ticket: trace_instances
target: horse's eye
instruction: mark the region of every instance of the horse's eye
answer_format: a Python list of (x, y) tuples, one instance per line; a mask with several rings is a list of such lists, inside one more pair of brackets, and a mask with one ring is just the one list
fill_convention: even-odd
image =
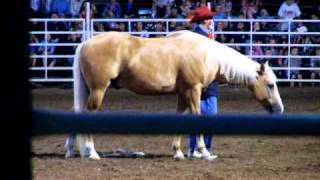
[(268, 84), (268, 88), (271, 89), (275, 88), (274, 87), (274, 84)]

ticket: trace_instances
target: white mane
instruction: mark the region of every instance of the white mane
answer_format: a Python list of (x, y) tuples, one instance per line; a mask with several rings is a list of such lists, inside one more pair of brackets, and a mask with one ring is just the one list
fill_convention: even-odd
[[(208, 56), (210, 56), (209, 60), (215, 59), (213, 60), (218, 63), (220, 67), (219, 75), (223, 77), (228, 83), (247, 86), (256, 82), (260, 65), (246, 56), (235, 50), (229, 47), (214, 40), (210, 40), (210, 39), (196, 33), (185, 30), (170, 33), (167, 37), (184, 38), (189, 38), (202, 39), (205, 41), (204, 46), (208, 48)], [(266, 72), (274, 83), (276, 81), (276, 77), (270, 68), (266, 65)]]
[[(260, 69), (261, 65), (258, 63), (252, 60), (246, 56), (235, 50), (231, 48), (216, 41), (212, 41), (213, 43), (213, 48), (212, 53), (215, 53), (214, 56), (220, 67), (220, 74), (226, 79), (228, 83), (247, 86), (256, 82), (256, 78)], [(272, 82), (276, 82), (276, 77), (270, 67), (266, 64), (265, 71), (269, 77)]]
[(215, 41), (212, 41), (213, 47), (212, 52), (209, 53), (214, 53), (213, 56), (217, 59), (215, 59), (218, 63), (220, 67), (220, 72), (219, 70), (220, 75), (224, 77), (228, 83), (242, 85), (248, 86), (247, 85), (255, 83), (258, 72), (257, 72), (261, 66), (256, 62), (235, 50), (227, 46), (222, 44)]

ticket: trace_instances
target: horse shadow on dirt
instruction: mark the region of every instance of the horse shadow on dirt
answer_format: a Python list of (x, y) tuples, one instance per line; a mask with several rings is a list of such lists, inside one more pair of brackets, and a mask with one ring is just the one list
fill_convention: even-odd
[[(166, 154), (154, 154), (141, 152), (129, 151), (125, 149), (118, 149), (113, 151), (107, 152), (98, 152), (98, 153), (102, 159), (107, 158), (105, 159), (115, 158), (119, 158), (117, 159), (123, 158), (134, 159), (139, 158), (148, 159), (167, 158), (172, 158), (172, 155)], [(65, 159), (65, 155), (61, 153), (39, 153), (31, 152), (31, 158), (50, 159)], [(76, 152), (75, 157), (76, 158), (80, 158), (80, 154)]]

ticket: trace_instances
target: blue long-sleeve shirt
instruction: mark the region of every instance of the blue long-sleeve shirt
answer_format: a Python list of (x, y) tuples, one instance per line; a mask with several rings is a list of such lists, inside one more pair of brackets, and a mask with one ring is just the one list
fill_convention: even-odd
[(51, 12), (53, 13), (62, 14), (66, 14), (70, 13), (70, 4), (68, 0), (53, 0), (51, 6)]

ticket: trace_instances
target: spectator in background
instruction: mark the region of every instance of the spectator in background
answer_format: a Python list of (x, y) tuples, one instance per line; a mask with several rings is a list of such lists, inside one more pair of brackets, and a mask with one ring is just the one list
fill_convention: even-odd
[(215, 19), (226, 19), (227, 15), (226, 17), (225, 7), (221, 4), (217, 4), (215, 7), (215, 9), (216, 15), (212, 18)]
[(298, 32), (299, 32), (303, 33), (308, 31), (308, 28), (302, 23), (304, 22), (298, 22), (298, 24), (296, 30)]
[[(271, 39), (270, 37), (266, 43), (272, 44), (276, 44), (279, 43), (275, 37), (271, 37)], [(279, 48), (276, 46), (271, 46), (270, 49), (271, 49), (273, 54), (277, 55), (281, 52), (279, 52)], [(283, 41), (279, 41), (282, 42), (284, 44), (285, 44), (288, 42), (284, 40)], [(284, 46), (284, 50), (287, 50), (285, 48)]]
[[(227, 39), (228, 40), (226, 35), (224, 34), (216, 34), (218, 35), (214, 35), (216, 36), (215, 40), (221, 43), (227, 43)], [(221, 32), (225, 31), (224, 28), (225, 30), (225, 26), (224, 22), (219, 22), (218, 21), (217, 26), (216, 32)]]
[[(269, 12), (264, 8), (262, 8), (256, 16), (257, 19), (274, 19), (274, 17), (269, 15)], [(269, 31), (273, 28), (271, 27), (273, 24), (277, 24), (278, 23), (273, 23), (262, 21), (261, 23), (260, 21), (261, 31)]]
[(258, 7), (256, 3), (254, 2), (256, 1), (250, 0), (248, 3), (248, 0), (242, 0), (242, 11), (247, 18), (250, 19), (254, 19), (256, 16), (258, 12)]
[(259, 13), (258, 13), (256, 18), (259, 19), (274, 19), (274, 17), (270, 16), (268, 11), (264, 8), (263, 8), (261, 9), (260, 9)]
[(46, 17), (50, 17), (52, 12), (51, 9), (52, 0), (46, 0), (45, 7), (45, 15)]
[(154, 18), (165, 18), (169, 16), (171, 7), (173, 2), (175, 1), (171, 0), (154, 0), (153, 3), (152, 7), (153, 11), (152, 16)]
[[(51, 31), (68, 31), (68, 27), (66, 23), (66, 22), (57, 21), (53, 21), (48, 23), (48, 30)], [(65, 41), (67, 37), (67, 35), (65, 34), (53, 34), (52, 33), (51, 38), (58, 42), (65, 42)], [(57, 19), (61, 18), (57, 13), (53, 13), (51, 16), (52, 19)]]
[[(37, 55), (38, 53), (38, 46), (29, 46), (30, 53), (28, 53), (32, 56), (33, 55)], [(30, 43), (33, 43), (38, 44), (39, 42), (38, 38), (34, 35), (32, 34), (30, 37)], [(31, 65), (32, 67), (36, 66), (37, 60), (36, 58), (32, 57), (31, 58)]]
[(273, 58), (271, 57), (277, 55), (272, 47), (268, 47), (265, 49), (265, 53), (266, 59), (265, 57), (264, 61), (268, 61), (270, 66), (273, 67), (280, 67), (284, 65), (278, 60), (279, 59)]
[[(311, 23), (309, 24), (310, 32), (320, 32), (320, 23)], [(310, 39), (313, 44), (320, 44), (320, 36), (318, 35), (311, 35)], [(314, 14), (311, 17), (312, 20), (319, 20), (319, 16), (318, 16)]]
[[(81, 38), (75, 34), (70, 34), (67, 39), (67, 43), (81, 43)], [(75, 53), (75, 49), (76, 51), (77, 46), (67, 46), (65, 52), (65, 54), (70, 55), (76, 54)], [(73, 64), (73, 58), (68, 58), (64, 63), (65, 66), (72, 66)]]
[(30, 15), (31, 18), (40, 18), (44, 16), (43, 8), (45, 4), (44, 5), (44, 1), (40, 0), (31, 0), (30, 3), (31, 12)]
[(147, 32), (149, 31), (145, 30), (144, 26), (142, 22), (138, 22), (136, 26), (136, 27), (135, 31), (138, 32), (142, 33), (137, 36), (139, 36), (145, 38), (149, 38), (149, 34)]
[[(271, 49), (274, 49), (276, 53), (276, 55), (283, 56), (287, 56), (288, 54), (288, 48), (287, 43), (288, 45), (288, 40), (286, 39), (282, 39), (281, 38), (280, 43), (284, 45), (284, 46), (279, 47), (281, 48), (271, 47)], [(287, 67), (286, 63), (286, 59), (282, 57), (279, 57), (278, 60), (279, 65), (284, 66), (282, 67)], [(288, 75), (286, 72), (284, 74), (286, 79), (288, 76)]]
[[(311, 23), (307, 23), (308, 29), (310, 29), (310, 32), (320, 32), (320, 23), (315, 23), (309, 22)], [(311, 16), (311, 20), (319, 20), (319, 17), (317, 15), (313, 14)]]
[(196, 5), (195, 3), (196, 8), (200, 8), (207, 7), (207, 3), (206, 0), (199, 0), (201, 1), (196, 1)]
[(238, 19), (246, 19), (246, 15), (242, 12), (240, 12), (238, 16)]
[(120, 24), (119, 22), (119, 26), (118, 31), (121, 32), (127, 32), (127, 31), (125, 23), (121, 22)]
[(70, 0), (70, 10), (71, 16), (72, 18), (76, 18), (80, 17), (80, 10), (82, 6), (83, 3), (84, 5), (85, 0)]
[[(47, 51), (44, 50), (46, 50), (45, 47), (45, 39), (43, 39), (40, 43), (41, 45), (38, 50), (38, 54), (45, 55), (43, 54), (47, 53), (47, 55), (54, 55), (55, 53), (55, 45), (48, 45), (47, 47)], [(56, 59), (54, 58), (48, 58), (48, 63), (50, 64), (47, 66), (51, 67), (55, 65), (56, 61)], [(52, 37), (49, 33), (47, 36), (47, 43), (57, 43), (57, 40), (52, 39)], [(45, 58), (43, 58), (43, 63), (44, 67), (46, 65)]]
[[(249, 35), (245, 34), (236, 34), (231, 37), (230, 43), (247, 43), (250, 39)], [(238, 22), (237, 25), (237, 31), (240, 32), (245, 32), (246, 30), (245, 31), (245, 26), (243, 22)], [(237, 46), (234, 48), (243, 54), (246, 54), (245, 47), (241, 46)]]
[(128, 2), (123, 5), (125, 6), (122, 6), (123, 17), (126, 18), (136, 18), (138, 13), (138, 8), (134, 2), (134, 0), (128, 0)]
[[(281, 19), (290, 20), (291, 20), (300, 16), (301, 14), (301, 12), (299, 6), (293, 1), (295, 0), (287, 0), (283, 2), (278, 11), (278, 15)], [(288, 29), (288, 23), (284, 22), (286, 23), (281, 23), (281, 31), (287, 31)], [(295, 24), (293, 23), (291, 23), (291, 28), (295, 29)]]
[(182, 17), (187, 18), (191, 12), (192, 5), (190, 1), (188, 0), (184, 0), (180, 6), (179, 5), (179, 9), (181, 12), (181, 16), (184, 16)]
[[(253, 40), (257, 40), (261, 41), (261, 43), (265, 41), (266, 35), (264, 34), (256, 34), (254, 35), (253, 36)], [(260, 32), (262, 31), (261, 27), (260, 22), (254, 22), (253, 26), (253, 30), (251, 31), (256, 32)]]
[(70, 4), (69, 0), (52, 0), (51, 5), (51, 12), (53, 13), (57, 13), (59, 15), (63, 14), (65, 15), (69, 15), (70, 13)]
[(97, 26), (97, 31), (100, 32), (105, 32), (106, 31), (104, 26), (103, 23), (98, 23)]
[[(273, 58), (271, 57), (277, 55), (275, 51), (274, 47), (269, 47), (265, 49), (265, 56), (268, 56), (263, 60), (268, 61), (269, 66), (272, 67), (284, 67), (284, 65), (280, 59)], [(286, 71), (284, 70), (276, 70), (274, 71), (277, 77), (277, 78), (282, 79), (286, 78)]]
[(175, 7), (174, 6), (171, 10), (169, 15), (168, 18), (177, 19), (182, 19), (183, 18), (179, 13), (177, 8)]
[[(155, 28), (155, 32), (165, 32), (165, 30), (162, 23), (161, 22), (157, 22), (159, 23), (156, 23)], [(151, 37), (162, 37), (165, 35), (163, 34), (158, 34), (154, 35), (149, 36)]]
[[(255, 46), (253, 46), (252, 49), (252, 55), (255, 56), (262, 56), (264, 55), (262, 47), (259, 45)], [(253, 58), (253, 60), (258, 61), (256, 62), (262, 63), (263, 61), (262, 62), (263, 58), (261, 57), (257, 58)], [(257, 40), (256, 43), (257, 44), (262, 44), (262, 41), (261, 40)], [(248, 52), (247, 54), (249, 54)]]
[(225, 9), (226, 17), (228, 18), (232, 18), (232, 1), (231, 0), (227, 0), (225, 4)]
[[(98, 13), (97, 9), (94, 3), (90, 3), (90, 19), (94, 18)], [(81, 8), (80, 9), (80, 18), (86, 18), (86, 3), (83, 3)]]
[[(311, 62), (310, 63), (311, 67), (316, 68), (320, 68), (320, 48), (318, 47), (315, 51), (315, 55), (316, 57), (311, 58)], [(311, 73), (311, 77), (309, 78), (314, 79), (320, 79), (320, 70), (313, 70)], [(312, 86), (316, 85), (313, 82)]]
[(311, 52), (314, 52), (315, 48), (313, 47), (308, 46), (309, 43), (310, 45), (313, 44), (311, 40), (311, 37), (308, 35), (306, 35), (302, 42), (302, 44), (308, 44), (303, 47), (303, 52), (305, 55), (309, 55), (313, 53)]
[[(300, 58), (294, 57), (290, 57), (292, 58), (286, 59), (285, 64), (287, 66), (291, 68), (294, 68), (301, 67), (302, 63), (302, 59)], [(301, 75), (299, 70), (290, 70), (290, 75), (291, 79), (302, 79), (302, 75)], [(297, 56), (299, 55), (299, 51), (298, 47), (293, 47), (291, 50), (291, 56)], [(290, 82), (290, 87), (294, 87), (295, 85), (295, 83), (294, 82)], [(299, 81), (299, 87), (303, 86), (302, 85), (301, 81), (300, 83)]]
[(290, 42), (292, 42), (292, 44), (301, 44), (303, 40), (303, 36), (298, 34), (297, 35), (293, 35), (292, 39), (293, 38), (294, 39)]
[[(170, 16), (169, 14), (168, 18), (177, 19), (183, 19), (183, 17), (178, 13), (178, 9), (175, 7), (173, 7), (170, 12)], [(172, 31), (176, 30), (177, 25), (178, 26), (182, 26), (183, 24), (182, 22), (178, 22), (174, 21), (175, 22), (170, 22), (169, 25), (169, 31)]]
[(119, 3), (118, 4), (117, 0), (111, 0), (111, 1), (106, 3), (104, 7), (104, 9), (102, 13), (102, 17), (109, 17), (120, 18), (121, 16), (121, 7)]

